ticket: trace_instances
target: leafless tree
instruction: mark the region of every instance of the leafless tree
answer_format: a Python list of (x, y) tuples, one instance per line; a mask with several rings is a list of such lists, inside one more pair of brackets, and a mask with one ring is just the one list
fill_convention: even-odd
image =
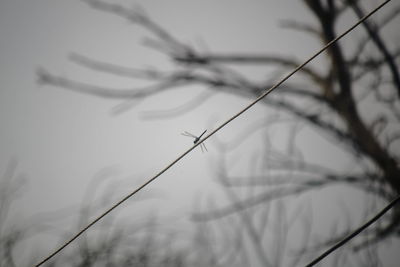
[[(400, 50), (398, 45), (389, 45), (391, 40), (382, 33), (383, 29), (392, 27), (400, 12), (400, 4), (391, 1), (386, 11), (380, 14), (379, 19), (373, 18), (363, 23), (365, 31), (362, 37), (350, 36), (347, 44), (334, 43), (325, 55), (326, 65), (308, 65), (300, 70), (300, 82), (288, 82), (262, 101), (264, 105), (278, 111), (271, 115), (267, 115), (264, 122), (253, 127), (259, 129), (283, 121), (292, 126), (293, 132), (291, 136), (287, 153), (266, 146), (264, 153), (258, 157), (257, 174), (239, 177), (229, 173), (218, 173), (219, 179), (226, 188), (231, 204), (195, 215), (198, 220), (218, 219), (236, 213), (248, 229), (247, 236), (253, 242), (261, 242), (257, 229), (252, 228), (251, 216), (243, 213), (255, 207), (265, 207), (274, 200), (295, 195), (305, 195), (314, 190), (341, 184), (350, 186), (383, 203), (391, 200), (400, 193), (400, 158), (399, 147), (400, 131), (398, 126), (400, 119), (400, 77), (398, 65)], [(150, 37), (145, 40), (146, 45), (163, 53), (169, 57), (175, 68), (167, 71), (155, 69), (134, 69), (105, 62), (74, 53), (69, 58), (75, 63), (93, 70), (130, 78), (147, 80), (150, 85), (142, 88), (126, 89), (108, 88), (76, 81), (52, 74), (44, 69), (38, 70), (39, 82), (91, 95), (124, 101), (119, 108), (126, 108), (137, 101), (174, 88), (195, 84), (204, 86), (208, 89), (197, 95), (192, 101), (169, 112), (154, 114), (159, 117), (181, 114), (204, 102), (215, 92), (223, 92), (253, 99), (274, 84), (274, 80), (255, 81), (240, 70), (242, 66), (274, 67), (279, 73), (300, 65), (300, 60), (293, 56), (245, 53), (228, 54), (205, 52), (183, 42), (152, 19), (142, 9), (130, 9), (113, 3), (97, 0), (83, 0), (92, 8), (119, 16), (148, 31)], [(364, 1), (303, 0), (304, 4), (315, 19), (315, 25), (294, 21), (285, 21), (283, 26), (317, 39), (324, 45), (337, 36), (338, 24), (343, 18), (352, 14), (359, 18), (365, 15)], [(296, 143), (296, 134), (302, 126), (323, 136), (353, 160), (355, 166), (351, 171), (337, 169), (306, 161)], [(364, 234), (364, 238), (352, 246), (356, 249), (368, 249), (369, 245), (399, 235), (400, 207), (396, 207), (381, 223)], [(237, 197), (233, 188), (256, 186), (256, 190), (249, 196)], [(277, 266), (269, 262), (259, 253), (260, 261), (266, 265)], [(344, 234), (336, 233), (327, 241), (332, 242)], [(245, 133), (240, 139), (245, 138), (251, 134)], [(223, 148), (230, 149), (226, 143)]]

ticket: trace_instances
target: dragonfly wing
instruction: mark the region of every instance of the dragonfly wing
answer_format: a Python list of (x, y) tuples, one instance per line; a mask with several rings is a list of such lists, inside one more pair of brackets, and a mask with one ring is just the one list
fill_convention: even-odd
[(200, 146), (203, 146), (206, 152), (207, 151), (208, 151), (204, 142), (200, 144), (202, 145)]
[(198, 137), (186, 131), (183, 133), (182, 134), (182, 135), (191, 137), (196, 138)]
[(181, 135), (188, 137), (195, 138), (194, 136), (183, 133)]

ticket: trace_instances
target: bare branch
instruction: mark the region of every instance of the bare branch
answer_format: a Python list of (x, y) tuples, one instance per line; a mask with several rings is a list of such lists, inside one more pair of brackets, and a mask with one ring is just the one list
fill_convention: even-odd
[[(394, 6), (396, 7), (392, 7), (392, 9), (382, 20), (375, 23), (376, 27), (374, 27), (374, 31), (378, 33), (383, 30), (386, 25), (388, 24), (400, 14), (400, 6)], [(370, 35), (368, 35), (359, 41), (354, 54), (351, 58), (350, 62), (353, 62), (358, 61), (361, 56), (365, 50), (365, 49), (372, 39)]]
[(146, 111), (142, 112), (141, 116), (145, 119), (150, 119), (173, 118), (177, 116), (179, 116), (198, 107), (208, 100), (212, 97), (216, 95), (216, 93), (210, 90), (206, 90), (200, 93), (192, 99), (177, 107), (171, 109), (161, 110), (156, 110)]
[[(368, 33), (372, 40), (378, 48), (379, 50), (383, 55), (387, 64), (388, 64), (390, 70), (393, 78), (393, 81), (397, 88), (399, 98), (400, 96), (400, 75), (398, 69), (398, 67), (393, 57), (390, 53), (388, 49), (380, 36), (378, 30), (377, 32), (369, 21), (365, 21), (364, 20), (363, 25)], [(359, 18), (361, 18), (365, 15), (363, 11), (356, 1), (350, 0), (348, 0), (348, 1)]]
[[(203, 55), (192, 54), (189, 56), (183, 55), (183, 57), (174, 57), (174, 61), (175, 60), (181, 63), (190, 64), (196, 64), (203, 65), (208, 64), (213, 62), (217, 63), (230, 64), (249, 64), (256, 65), (260, 64), (265, 65), (269, 65), (284, 66), (290, 68), (294, 68), (300, 65), (300, 62), (294, 59), (290, 58), (286, 58), (282, 56), (277, 56), (258, 54), (260, 55), (248, 54), (240, 54), (236, 53), (231, 55), (227, 54), (224, 55), (220, 54), (201, 54)], [(323, 76), (309, 66), (305, 66), (305, 67), (301, 69), (301, 72), (306, 74), (314, 81), (318, 84), (323, 84), (327, 81)]]
[(105, 12), (112, 13), (119, 16), (124, 18), (133, 23), (141, 26), (146, 29), (156, 37), (159, 40), (152, 43), (157, 45), (155, 46), (162, 49), (160, 50), (167, 51), (170, 55), (190, 54), (191, 50), (188, 46), (184, 44), (179, 41), (164, 29), (158, 24), (153, 21), (139, 9), (133, 10), (122, 6), (117, 4), (113, 4), (98, 0), (82, 0), (94, 8)]
[(140, 70), (113, 64), (93, 59), (76, 53), (72, 53), (69, 57), (71, 61), (86, 68), (91, 69), (95, 71), (103, 72), (119, 76), (137, 79), (139, 78), (149, 80), (156, 80), (163, 79), (167, 76), (160, 71), (150, 69)]
[(160, 83), (154, 86), (150, 86), (145, 88), (125, 89), (115, 89), (88, 84), (75, 81), (62, 77), (53, 75), (42, 69), (39, 69), (37, 72), (39, 79), (39, 83), (60, 87), (73, 91), (105, 98), (118, 99), (122, 99), (143, 98), (165, 90), (167, 88), (171, 88), (182, 85), (184, 84), (182, 82), (178, 82), (174, 80), (167, 80)]
[(321, 36), (321, 32), (316, 28), (312, 25), (292, 20), (284, 20), (279, 24), (284, 28), (293, 29), (293, 30), (307, 33), (313, 35), (318, 38), (322, 37)]

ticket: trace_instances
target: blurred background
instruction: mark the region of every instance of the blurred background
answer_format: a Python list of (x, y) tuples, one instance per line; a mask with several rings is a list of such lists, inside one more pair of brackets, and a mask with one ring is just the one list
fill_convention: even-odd
[[(377, 0), (361, 1), (306, 0), (302, 1), (209, 1), (173, 1), (39, 0), (35, 1), (1, 0), (0, 5), (0, 208), (0, 266), (31, 266), (42, 259), (103, 211), (150, 178), (193, 144), (193, 139), (181, 135), (185, 130), (198, 136), (205, 130), (211, 131), (258, 96), (321, 47), (379, 4)], [(207, 153), (198, 147), (149, 186), (122, 205), (49, 262), (47, 266), (302, 266), (371, 217), (400, 193), (399, 130), (400, 111), (399, 40), (400, 5), (392, 0), (368, 21), (306, 67), (265, 99), (205, 142)], [(400, 208), (398, 206), (368, 230), (326, 259), (321, 266), (398, 266)]]

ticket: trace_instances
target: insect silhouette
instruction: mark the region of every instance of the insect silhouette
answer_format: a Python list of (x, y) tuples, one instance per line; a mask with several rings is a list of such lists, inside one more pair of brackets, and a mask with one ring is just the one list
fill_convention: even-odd
[[(182, 133), (182, 135), (194, 138), (194, 139), (193, 143), (196, 144), (206, 132), (208, 130), (204, 130), (204, 132), (199, 136), (194, 135), (186, 131)], [(208, 151), (204, 143), (204, 142), (200, 144), (200, 149), (201, 147), (202, 152), (207, 151)]]

